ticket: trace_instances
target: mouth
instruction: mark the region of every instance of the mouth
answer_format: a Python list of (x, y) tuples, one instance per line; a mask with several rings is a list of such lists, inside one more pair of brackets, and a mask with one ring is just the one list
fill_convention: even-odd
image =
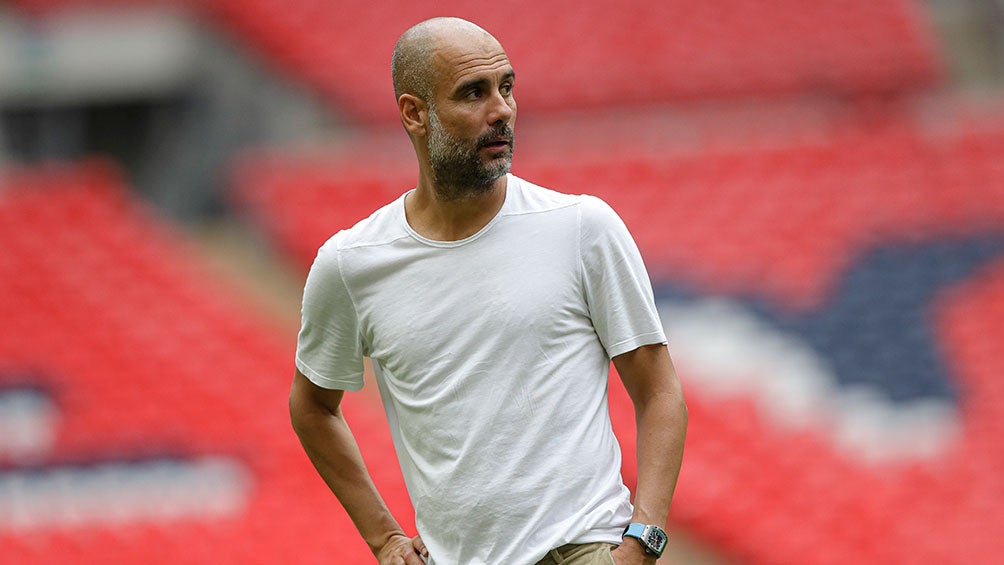
[(491, 151), (500, 151), (510, 149), (512, 146), (512, 140), (505, 138), (498, 138), (487, 141), (481, 144), (481, 148), (490, 150)]

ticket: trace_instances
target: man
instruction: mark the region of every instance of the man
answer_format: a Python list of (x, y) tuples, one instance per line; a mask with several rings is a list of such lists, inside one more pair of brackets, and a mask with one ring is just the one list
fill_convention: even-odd
[[(434, 564), (653, 563), (665, 544), (663, 529), (681, 463), (687, 417), (681, 389), (669, 357), (644, 264), (624, 225), (609, 207), (594, 197), (558, 194), (508, 174), (513, 151), (514, 73), (503, 47), (481, 27), (456, 18), (435, 18), (405, 31), (394, 49), (392, 72), (401, 120), (415, 148), (419, 164), (418, 187), (322, 245), (306, 283), (290, 406), (294, 428), (311, 460), (382, 564)], [(410, 538), (389, 512), (369, 476), (339, 407), (344, 391), (363, 387), (363, 356), (371, 358), (421, 535)], [(638, 485), (633, 507), (620, 475), (620, 451), (610, 426), (606, 387), (611, 358), (635, 406), (638, 432)]]

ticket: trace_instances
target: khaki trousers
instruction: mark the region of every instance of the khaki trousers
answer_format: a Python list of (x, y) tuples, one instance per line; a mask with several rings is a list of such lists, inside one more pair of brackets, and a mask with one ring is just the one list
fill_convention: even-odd
[(599, 543), (575, 544), (568, 544), (552, 550), (535, 565), (615, 565), (610, 552), (617, 546), (601, 542)]

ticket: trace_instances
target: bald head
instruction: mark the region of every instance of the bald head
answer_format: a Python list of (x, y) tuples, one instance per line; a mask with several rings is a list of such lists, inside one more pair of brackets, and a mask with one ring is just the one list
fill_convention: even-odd
[(431, 104), (437, 79), (434, 59), (437, 51), (445, 47), (486, 41), (499, 45), (497, 40), (486, 31), (477, 25), (463, 19), (451, 17), (439, 17), (420, 22), (404, 32), (396, 43), (392, 58), (392, 78), (396, 98), (400, 98), (403, 94), (412, 94)]

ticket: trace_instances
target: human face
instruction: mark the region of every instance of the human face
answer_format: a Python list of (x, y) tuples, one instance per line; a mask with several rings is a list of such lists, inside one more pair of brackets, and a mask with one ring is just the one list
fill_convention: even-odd
[(500, 124), (473, 140), (465, 139), (448, 132), (441, 122), (435, 107), (430, 107), (428, 141), (430, 165), (435, 176), (437, 191), (442, 198), (449, 200), (479, 194), (490, 189), (497, 179), (507, 174), (511, 167), (514, 138), (512, 127), (506, 123)]
[(429, 107), (429, 124), (427, 140), (430, 164), (440, 196), (460, 197), (485, 192), (510, 170), (514, 143), (513, 124), (515, 117), (516, 105), (512, 92), (515, 77), (507, 57), (499, 44), (489, 35), (486, 40), (464, 51), (457, 45), (441, 49), (437, 55), (443, 79)]

